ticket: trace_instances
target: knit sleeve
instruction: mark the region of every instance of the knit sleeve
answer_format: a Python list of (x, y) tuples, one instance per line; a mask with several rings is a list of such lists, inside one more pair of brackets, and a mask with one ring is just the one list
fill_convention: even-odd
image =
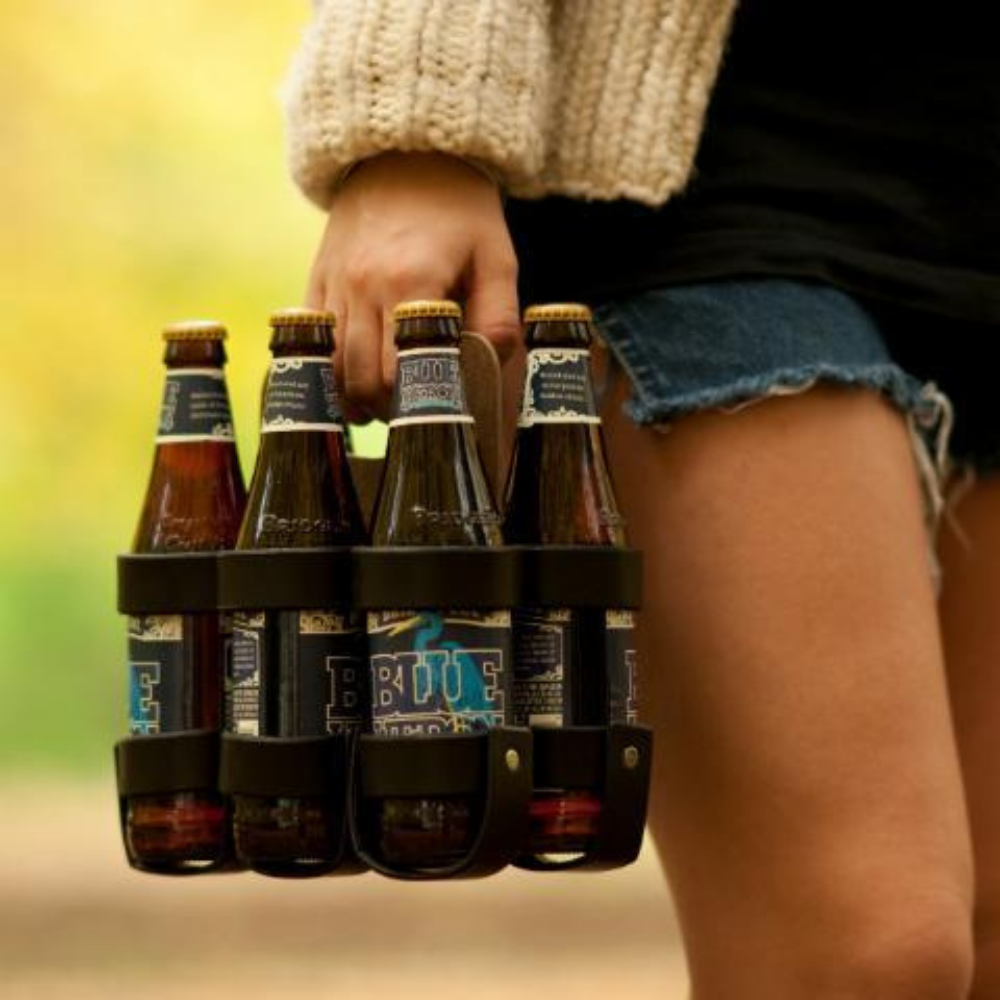
[(541, 192), (554, 191), (577, 198), (604, 199), (626, 198), (657, 206), (682, 189), (689, 177), (737, 0), (556, 0), (551, 30), (555, 62), (552, 73), (552, 114), (547, 128), (556, 139), (548, 147)]
[(544, 157), (543, 136), (548, 86), (548, 0), (319, 0), (286, 84), (286, 111), (291, 172), (304, 193), (321, 207), (327, 207), (334, 184), (349, 164), (384, 151), (441, 151), (476, 159), (513, 186), (539, 171)]

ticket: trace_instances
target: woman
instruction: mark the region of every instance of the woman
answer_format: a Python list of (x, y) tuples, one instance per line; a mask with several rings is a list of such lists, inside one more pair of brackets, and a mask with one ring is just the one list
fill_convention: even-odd
[(647, 551), (647, 602), (640, 648), (646, 716), (658, 729), (652, 826), (678, 907), (696, 999), (1000, 997), (1000, 801), (991, 784), (1000, 735), (1000, 618), (992, 608), (1000, 586), (1000, 443), (982, 351), (1000, 322), (1000, 72), (985, 6), (959, 0), (946, 13), (892, 0), (807, 5), (798, 0), (747, 0), (734, 16), (731, 0), (457, 0), (453, 3), (332, 0), (320, 4), (292, 76), (289, 108), (293, 174), (330, 217), (309, 286), (309, 301), (339, 314), (338, 370), (354, 417), (384, 414), (393, 372), (389, 311), (400, 298), (462, 297), (469, 321), (508, 356), (518, 342), (517, 258), (526, 300), (596, 300), (607, 341), (623, 372), (606, 401), (605, 421), (632, 540)]

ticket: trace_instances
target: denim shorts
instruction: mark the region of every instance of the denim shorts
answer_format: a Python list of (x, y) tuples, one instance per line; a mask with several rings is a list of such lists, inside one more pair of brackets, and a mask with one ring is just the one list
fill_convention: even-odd
[(664, 426), (690, 413), (707, 409), (735, 410), (770, 396), (801, 392), (819, 383), (868, 388), (886, 397), (906, 416), (924, 488), (929, 524), (934, 528), (944, 507), (944, 485), (951, 472), (979, 474), (1000, 469), (1000, 433), (996, 430), (995, 381), (988, 378), (988, 352), (993, 336), (940, 319), (911, 315), (868, 304), (825, 284), (782, 279), (745, 279), (663, 287), (598, 304), (596, 314), (602, 337), (631, 380), (633, 392), (626, 411), (638, 424)]

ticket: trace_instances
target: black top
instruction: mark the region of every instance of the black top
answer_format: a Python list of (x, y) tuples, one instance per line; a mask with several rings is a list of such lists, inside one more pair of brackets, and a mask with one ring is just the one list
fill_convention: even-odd
[(712, 101), (694, 175), (685, 193), (657, 211), (626, 201), (588, 203), (559, 198), (508, 202), (508, 216), (521, 260), (524, 301), (592, 300), (653, 286), (736, 276), (780, 276), (822, 280), (858, 295), (977, 322), (1000, 323), (1000, 59), (992, 4), (974, 0), (955, 0), (947, 5), (908, 0), (743, 0)]

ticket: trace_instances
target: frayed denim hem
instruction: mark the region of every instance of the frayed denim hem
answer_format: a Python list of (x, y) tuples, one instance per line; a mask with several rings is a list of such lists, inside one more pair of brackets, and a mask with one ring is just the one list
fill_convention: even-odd
[[(833, 385), (877, 392), (892, 403), (905, 417), (922, 490), (925, 520), (929, 537), (928, 556), (935, 593), (941, 594), (942, 570), (936, 554), (936, 539), (942, 517), (946, 514), (946, 485), (953, 471), (949, 453), (949, 442), (953, 425), (953, 410), (950, 400), (933, 382), (922, 383), (891, 363), (846, 369), (836, 365), (813, 365), (771, 372), (766, 375), (735, 380), (731, 383), (677, 396), (666, 403), (654, 404), (642, 397), (641, 382), (631, 377), (634, 395), (623, 407), (625, 413), (637, 424), (665, 433), (681, 418), (698, 412), (711, 411), (734, 414), (771, 398), (803, 394), (820, 384)], [(627, 361), (612, 347), (617, 362), (628, 373)]]
[[(601, 305), (597, 311), (603, 339), (632, 384), (633, 393), (623, 410), (635, 423), (668, 433), (671, 424), (692, 413), (713, 411), (733, 414), (767, 399), (804, 393), (821, 383), (876, 392), (897, 408), (906, 421), (924, 498), (926, 520), (932, 547), (945, 506), (945, 489), (951, 473), (949, 449), (955, 415), (952, 402), (936, 383), (919, 379), (895, 361), (874, 318), (855, 300), (832, 287), (777, 279), (724, 281), (662, 288)], [(932, 552), (932, 574), (937, 585), (941, 574)]]

